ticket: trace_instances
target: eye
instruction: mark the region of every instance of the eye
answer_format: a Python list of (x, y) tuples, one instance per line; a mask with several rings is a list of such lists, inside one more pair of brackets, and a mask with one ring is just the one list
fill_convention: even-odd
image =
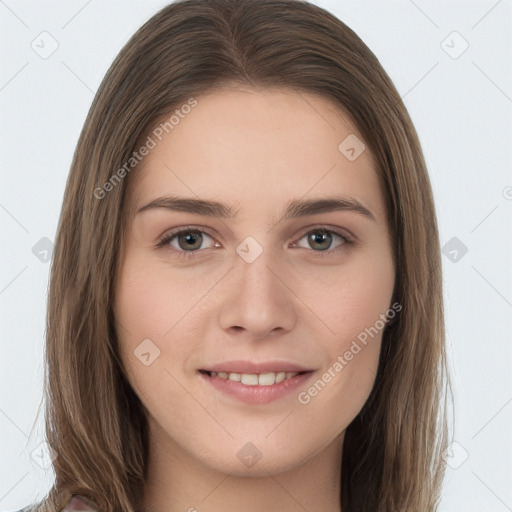
[[(336, 251), (341, 246), (348, 244), (353, 245), (353, 242), (346, 236), (334, 231), (322, 227), (310, 231), (303, 236), (296, 245), (296, 246), (304, 248), (310, 248), (314, 250), (314, 252), (324, 252), (331, 253)], [(332, 247), (337, 238), (339, 243), (334, 248)], [(299, 242), (305, 239), (305, 245), (300, 243)]]
[(197, 252), (200, 250), (219, 245), (216, 243), (212, 244), (208, 247), (201, 247), (206, 238), (213, 241), (212, 237), (204, 231), (193, 228), (187, 228), (177, 231), (167, 232), (157, 243), (157, 247), (160, 248), (168, 247), (172, 250), (181, 255), (188, 256), (188, 253)]
[[(181, 257), (192, 257), (194, 253), (200, 252), (202, 250), (214, 247), (220, 247), (219, 243), (214, 241), (213, 237), (201, 229), (190, 227), (185, 227), (165, 233), (157, 242), (157, 248), (166, 249)], [(337, 253), (345, 244), (354, 245), (356, 244), (345, 235), (324, 227), (319, 227), (306, 233), (295, 243), (291, 246), (309, 249), (321, 256), (328, 256)], [(206, 247), (203, 246), (204, 242), (210, 240), (210, 244)], [(333, 247), (337, 240), (338, 244)]]

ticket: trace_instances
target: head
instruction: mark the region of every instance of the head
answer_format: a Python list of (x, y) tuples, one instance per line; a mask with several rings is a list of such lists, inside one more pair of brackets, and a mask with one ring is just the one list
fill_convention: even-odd
[[(321, 8), (294, 0), (188, 0), (167, 6), (144, 25), (122, 49), (99, 88), (80, 137), (68, 181), (52, 262), (47, 331), (47, 438), (58, 456), (54, 463), (56, 482), (47, 502), (56, 508), (73, 491), (92, 497), (106, 510), (137, 510), (143, 493), (152, 441), (170, 445), (178, 458), (185, 454), (214, 469), (244, 475), (277, 474), (312, 459), (327, 443), (339, 444), (342, 506), (350, 510), (434, 510), (441, 484), (446, 431), (441, 401), (446, 383), (440, 253), (433, 195), (417, 135), (399, 95), (374, 55), (350, 28)], [(284, 412), (275, 404), (234, 406), (226, 399), (206, 404), (205, 374), (226, 361), (247, 360), (292, 363), (314, 373), (286, 404), (292, 416), (269, 435)], [(249, 442), (262, 454), (258, 464), (246, 468), (236, 455)], [(217, 202), (216, 215), (209, 215), (183, 198)], [(162, 206), (174, 197), (173, 210)], [(199, 246), (194, 255), (182, 252)]]

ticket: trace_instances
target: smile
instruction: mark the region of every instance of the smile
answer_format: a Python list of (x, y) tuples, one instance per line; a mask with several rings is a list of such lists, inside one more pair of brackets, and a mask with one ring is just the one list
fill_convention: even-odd
[(253, 373), (239, 373), (231, 372), (229, 373), (221, 371), (222, 372), (206, 372), (211, 377), (218, 377), (222, 379), (241, 383), (241, 384), (249, 386), (270, 386), (288, 379), (295, 377), (295, 376), (305, 372), (287, 372), (283, 371), (277, 372), (259, 373), (261, 374)]
[(286, 397), (295, 396), (294, 391), (301, 386), (313, 375), (314, 371), (279, 371), (259, 373), (245, 373), (218, 371), (199, 370), (198, 374), (207, 385), (207, 390), (213, 388), (213, 390), (241, 402), (254, 405), (263, 405), (279, 399), (283, 399)]

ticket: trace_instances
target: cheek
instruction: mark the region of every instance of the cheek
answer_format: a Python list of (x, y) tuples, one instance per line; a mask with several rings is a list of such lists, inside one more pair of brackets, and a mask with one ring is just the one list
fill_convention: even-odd
[[(173, 286), (165, 286), (165, 280), (159, 279), (153, 270), (146, 265), (138, 265), (127, 261), (119, 280), (114, 310), (117, 323), (117, 331), (120, 355), (127, 378), (137, 395), (148, 411), (160, 410), (162, 406), (161, 400), (164, 396), (168, 407), (176, 407), (184, 397), (180, 397), (180, 390), (171, 377), (176, 374), (175, 365), (186, 356), (180, 353), (180, 344), (171, 348), (166, 340), (165, 335), (179, 319), (183, 314), (179, 314)], [(172, 402), (176, 397), (176, 403)]]
[(180, 373), (192, 354), (199, 352), (202, 337), (199, 332), (201, 322), (190, 322), (190, 318), (200, 318), (204, 305), (201, 300), (213, 277), (197, 278), (186, 273), (171, 272), (159, 262), (150, 263), (134, 249), (132, 253), (127, 257), (119, 274), (114, 306), (120, 354), (126, 372), (132, 385), (144, 401), (144, 396), (150, 397), (172, 387), (179, 394), (179, 386), (175, 386), (172, 376)]
[(335, 344), (338, 351), (347, 350), (346, 343), (353, 339), (378, 322), (378, 326), (382, 329), (381, 315), (385, 315), (390, 306), (394, 282), (394, 271), (391, 259), (383, 256), (379, 261), (371, 256), (365, 256), (354, 258), (345, 265), (334, 267), (328, 272), (321, 268), (308, 272), (307, 278), (301, 275), (296, 281), (297, 294), (316, 316), (318, 329), (325, 333), (325, 339), (332, 340), (329, 344)]
[(188, 311), (198, 306), (205, 291), (209, 287), (212, 276), (206, 277), (192, 274), (190, 270), (176, 272), (167, 267), (159, 261), (149, 262), (147, 256), (137, 254), (134, 250), (134, 254), (127, 258), (120, 273), (116, 296), (115, 313), (116, 318), (129, 334), (131, 342), (148, 338), (162, 339), (184, 319)]
[(314, 292), (304, 287), (301, 292), (305, 302), (316, 312), (319, 320), (317, 324), (325, 335), (316, 337), (328, 355), (328, 361), (318, 379), (298, 397), (300, 404), (311, 406), (319, 416), (329, 410), (333, 418), (339, 413), (338, 422), (343, 423), (357, 415), (371, 392), (377, 372), (383, 332), (386, 325), (384, 321), (386, 313), (391, 305), (394, 280), (394, 271), (391, 258), (383, 257), (378, 261), (371, 256), (364, 258), (362, 257), (336, 269), (327, 275), (310, 276), (309, 282), (316, 282)]
[[(130, 334), (130, 338), (150, 337), (165, 328), (162, 324), (166, 313), (172, 312), (175, 299), (173, 298), (174, 288), (164, 285), (164, 280), (157, 274), (152, 266), (139, 263), (133, 258), (126, 261), (121, 272), (117, 289), (115, 308), (116, 319), (121, 323)], [(173, 318), (169, 318), (166, 323), (169, 330)]]
[(333, 434), (338, 433), (345, 430), (362, 409), (369, 396), (375, 381), (381, 341), (380, 337), (373, 340), (371, 345), (348, 351), (351, 355), (347, 357), (347, 351), (340, 353), (308, 387), (300, 392), (297, 399), (303, 409), (307, 411), (308, 416), (327, 425), (325, 428)]
[(347, 302), (347, 307), (339, 306), (330, 310), (325, 306), (326, 323), (329, 322), (335, 332), (321, 338), (321, 342), (328, 357), (325, 365), (315, 380), (310, 383), (307, 388), (301, 390), (297, 397), (299, 403), (308, 410), (311, 417), (322, 418), (331, 423), (330, 428), (339, 431), (345, 429), (358, 414), (369, 396), (376, 379), (383, 334), (385, 324), (379, 315), (385, 315), (388, 303), (383, 307), (382, 296), (378, 299), (358, 288), (359, 300), (354, 302), (354, 295)]

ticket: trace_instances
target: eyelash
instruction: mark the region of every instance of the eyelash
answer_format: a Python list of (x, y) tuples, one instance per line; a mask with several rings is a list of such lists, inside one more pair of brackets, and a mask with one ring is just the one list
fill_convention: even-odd
[[(156, 248), (171, 251), (179, 257), (188, 258), (194, 257), (194, 253), (202, 252), (204, 249), (192, 251), (177, 250), (170, 247), (169, 243), (176, 237), (182, 234), (189, 233), (195, 233), (206, 234), (213, 239), (214, 237), (206, 230), (191, 226), (188, 226), (167, 232), (157, 240)], [(311, 249), (312, 252), (318, 253), (318, 256), (323, 257), (329, 257), (337, 254), (339, 250), (342, 250), (345, 245), (354, 246), (358, 244), (346, 235), (338, 232), (325, 226), (318, 226), (304, 233), (298, 240), (300, 240), (309, 234), (317, 232), (322, 232), (339, 236), (344, 242), (334, 249), (329, 249), (322, 251), (316, 251)]]

